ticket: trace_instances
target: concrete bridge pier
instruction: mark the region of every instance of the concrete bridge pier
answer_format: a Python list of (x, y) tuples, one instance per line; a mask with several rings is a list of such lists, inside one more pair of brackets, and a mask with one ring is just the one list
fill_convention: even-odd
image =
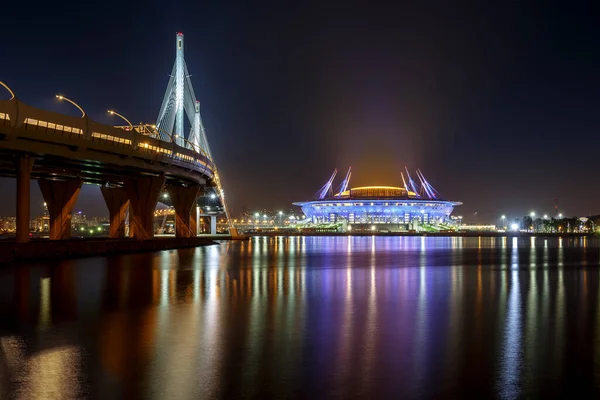
[(193, 217), (191, 211), (197, 197), (200, 189), (200, 185), (192, 185), (185, 187), (181, 187), (169, 186), (167, 189), (175, 210), (175, 236), (178, 237), (186, 237), (184, 238), (195, 236), (192, 230), (195, 224), (195, 213)]
[(210, 218), (210, 234), (212, 235), (216, 235), (217, 233), (217, 216), (215, 215), (211, 215)]
[(198, 226), (199, 224), (200, 217), (204, 218), (208, 218), (210, 222), (210, 234), (212, 235), (216, 235), (217, 233), (217, 220), (218, 216), (213, 214), (198, 214), (197, 216)]
[(165, 176), (161, 176), (134, 178), (127, 180), (124, 184), (125, 193), (130, 202), (130, 206), (129, 225), (130, 233), (135, 239), (142, 240), (152, 239), (154, 237), (153, 220), (153, 214), (157, 203), (158, 197), (165, 181)]
[(49, 212), (50, 236), (50, 240), (70, 239), (71, 235), (71, 226), (72, 212), (77, 198), (83, 183), (82, 179), (73, 179), (65, 181), (57, 181), (42, 179), (38, 183)]
[(126, 213), (130, 203), (123, 188), (115, 187), (100, 187), (101, 191), (106, 204), (109, 211), (110, 219), (109, 238), (125, 238), (125, 231)]
[(16, 160), (17, 178), (17, 193), (16, 236), (16, 243), (24, 243), (29, 242), (30, 198), (30, 186), (31, 172), (33, 167), (34, 159), (28, 155), (22, 155)]
[(198, 218), (199, 220), (198, 212), (198, 208), (196, 204), (196, 202), (194, 202), (194, 203), (191, 210), (190, 221), (190, 233), (191, 237), (195, 237), (198, 236)]

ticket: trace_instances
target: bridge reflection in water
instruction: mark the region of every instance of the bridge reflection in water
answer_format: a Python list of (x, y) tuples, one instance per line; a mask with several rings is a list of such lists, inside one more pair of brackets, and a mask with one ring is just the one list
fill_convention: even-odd
[(272, 237), (211, 247), (115, 257), (74, 260), (0, 271), (0, 317), (1, 337), (0, 384), (3, 396), (79, 398), (91, 393), (106, 398), (308, 397), (320, 395), (389, 397), (476, 396), (524, 397), (533, 393), (555, 397), (576, 388), (597, 394), (600, 387), (600, 347), (599, 240), (570, 239), (357, 237)]

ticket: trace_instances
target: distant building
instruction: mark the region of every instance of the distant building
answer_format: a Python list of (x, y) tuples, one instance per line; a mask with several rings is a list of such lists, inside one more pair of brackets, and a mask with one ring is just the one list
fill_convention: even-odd
[(0, 233), (12, 233), (16, 232), (16, 217), (12, 216), (10, 217), (0, 217)]
[(346, 177), (340, 186), (340, 191), (334, 194), (332, 187), (336, 172), (317, 194), (317, 199), (293, 204), (301, 207), (309, 223), (320, 225), (329, 224), (336, 224), (345, 226), (346, 231), (355, 229), (362, 230), (395, 231), (418, 230), (439, 227), (451, 223), (449, 217), (455, 206), (463, 203), (444, 200), (418, 170), (417, 175), (421, 183), (419, 189), (407, 172), (408, 181), (402, 176), (404, 187), (388, 186), (369, 186), (352, 188), (348, 187), (351, 174), (349, 170)]
[(31, 230), (34, 232), (49, 232), (49, 217), (46, 213), (45, 215), (35, 217), (32, 222)]

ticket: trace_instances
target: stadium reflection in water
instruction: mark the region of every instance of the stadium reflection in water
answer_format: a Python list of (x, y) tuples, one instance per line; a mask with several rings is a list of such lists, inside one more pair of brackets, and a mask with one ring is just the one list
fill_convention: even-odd
[(320, 395), (387, 397), (477, 396), (488, 397), (565, 396), (575, 390), (600, 394), (600, 347), (599, 242), (593, 239), (370, 237), (267, 237), (205, 248), (105, 258), (82, 259), (2, 270), (0, 276), (0, 398), (80, 398), (88, 396), (107, 398), (315, 397)]

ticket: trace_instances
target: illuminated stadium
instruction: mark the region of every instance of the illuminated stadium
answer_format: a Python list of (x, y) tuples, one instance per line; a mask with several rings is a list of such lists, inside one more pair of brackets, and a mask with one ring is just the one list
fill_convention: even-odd
[(295, 206), (300, 206), (307, 219), (303, 222), (308, 225), (336, 227), (346, 230), (377, 230), (382, 231), (439, 230), (451, 225), (450, 216), (454, 207), (463, 203), (444, 200), (441, 196), (425, 178), (419, 170), (415, 171), (420, 184), (416, 184), (406, 169), (406, 180), (403, 172), (401, 175), (404, 187), (386, 186), (370, 186), (349, 188), (351, 173), (350, 168), (345, 178), (339, 186), (339, 190), (333, 192), (333, 184), (337, 171), (336, 169), (328, 181), (317, 193), (314, 200), (294, 203)]

